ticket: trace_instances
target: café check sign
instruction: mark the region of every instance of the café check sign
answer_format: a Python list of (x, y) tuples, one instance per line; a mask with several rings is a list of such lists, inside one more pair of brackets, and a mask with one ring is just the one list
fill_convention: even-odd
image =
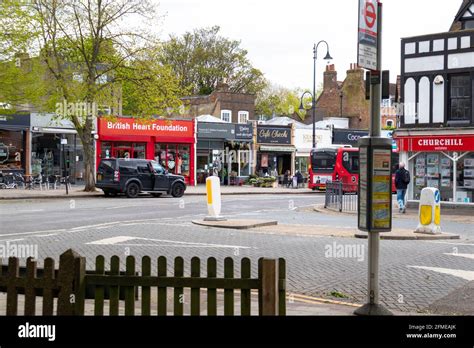
[(262, 126), (258, 126), (257, 131), (257, 143), (262, 144), (270, 144), (287, 145), (291, 145), (291, 135), (292, 131), (291, 127)]

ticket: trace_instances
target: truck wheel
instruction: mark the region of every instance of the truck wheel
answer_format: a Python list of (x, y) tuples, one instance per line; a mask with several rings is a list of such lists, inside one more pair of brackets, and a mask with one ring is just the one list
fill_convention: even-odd
[(136, 183), (131, 183), (127, 186), (126, 193), (127, 197), (130, 198), (136, 198), (140, 192), (140, 189), (138, 184)]
[(178, 183), (174, 185), (171, 190), (171, 193), (174, 198), (179, 198), (183, 196), (185, 191), (185, 188), (183, 184), (182, 183)]

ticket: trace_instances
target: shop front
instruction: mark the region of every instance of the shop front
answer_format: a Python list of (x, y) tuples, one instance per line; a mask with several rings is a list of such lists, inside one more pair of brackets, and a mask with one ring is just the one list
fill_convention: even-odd
[(295, 167), (296, 149), (294, 145), (293, 132), (293, 126), (275, 126), (257, 125), (257, 162), (256, 171), (259, 176), (263, 176), (267, 175), (274, 176), (282, 176), (288, 171), (293, 175), (295, 172)]
[(156, 160), (170, 173), (184, 176), (188, 185), (195, 185), (195, 173), (194, 168), (195, 164), (195, 121), (189, 120), (165, 120), (161, 119), (141, 120), (130, 118), (118, 118), (114, 119), (100, 118), (98, 122), (97, 161), (97, 166), (102, 158), (130, 158)]
[(31, 132), (32, 136), (31, 151), (31, 171), (33, 175), (38, 174), (45, 176), (63, 176), (66, 170), (72, 184), (76, 184), (83, 183), (85, 174), (84, 157), (84, 153), (82, 143), (71, 121), (62, 119), (57, 119), (51, 114), (34, 114), (31, 115)]
[(447, 202), (472, 203), (474, 198), (474, 134), (470, 134), (465, 130), (459, 130), (460, 134), (455, 135), (453, 131), (445, 132), (438, 131), (425, 134), (421, 131), (397, 131), (396, 137), (399, 147), (401, 160), (407, 164), (412, 180), (409, 189), (408, 198), (412, 200), (419, 200), (422, 189), (426, 187), (434, 187), (439, 189), (441, 194), (441, 200)]
[[(313, 131), (312, 126), (301, 128), (303, 127), (295, 126), (295, 148), (296, 146), (295, 170), (303, 174), (304, 177), (307, 177), (309, 168), (310, 160), (310, 154), (312, 149), (313, 141)], [(330, 129), (316, 129), (316, 148), (325, 148), (331, 145), (332, 138)]]
[(30, 126), (30, 117), (29, 113), (24, 115), (0, 115), (0, 173), (17, 173), (30, 174), (29, 150), (31, 135), (29, 130)]
[(198, 122), (197, 143), (197, 160), (196, 164), (197, 180), (197, 184), (204, 184), (207, 177), (213, 174), (216, 169), (223, 185), (237, 184), (249, 176), (252, 172), (253, 124), (237, 124), (206, 122)]

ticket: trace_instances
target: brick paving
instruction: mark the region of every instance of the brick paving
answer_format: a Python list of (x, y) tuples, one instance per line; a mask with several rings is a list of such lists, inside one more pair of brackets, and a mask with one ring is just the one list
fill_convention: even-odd
[[(256, 262), (259, 257), (282, 257), (287, 260), (288, 292), (324, 298), (332, 298), (331, 293), (340, 293), (344, 298), (339, 300), (360, 304), (365, 303), (367, 280), (367, 242), (363, 240), (325, 236), (301, 236), (278, 234), (266, 234), (223, 229), (214, 229), (193, 225), (190, 221), (206, 215), (205, 202), (199, 197), (189, 197), (184, 200), (186, 209), (179, 209), (182, 201), (174, 199), (149, 199), (129, 200), (125, 199), (81, 200), (74, 209), (69, 209), (68, 202), (2, 203), (0, 207), (3, 227), (0, 231), (0, 241), (22, 239), (21, 243), (39, 244), (39, 259), (49, 256), (59, 257), (60, 253), (71, 247), (86, 257), (88, 269), (93, 269), (95, 256), (101, 254), (109, 258), (113, 255), (120, 255), (124, 267), (125, 256), (129, 253), (138, 258), (149, 254), (153, 260), (162, 255), (168, 257), (168, 268), (171, 273), (172, 258), (183, 255), (187, 273), (192, 256), (197, 256), (203, 259), (212, 256), (218, 259), (218, 273), (222, 275), (224, 257), (233, 257), (237, 262), (244, 257), (249, 257), (253, 262), (252, 272), (256, 275)], [(472, 225), (452, 222), (445, 227), (461, 234), (463, 240), (444, 243), (417, 241), (382, 241), (380, 270), (381, 302), (394, 311), (410, 312), (425, 311), (429, 305), (468, 283), (467, 279), (408, 266), (436, 267), (457, 270), (474, 270), (474, 260), (445, 254), (453, 253), (454, 247), (459, 254), (474, 254)], [(224, 212), (230, 216), (241, 217), (256, 216), (267, 219), (277, 219), (282, 223), (296, 223), (308, 226), (346, 226), (354, 223), (353, 217), (326, 215), (314, 212), (294, 210), (294, 206), (312, 205), (317, 196), (262, 196), (224, 197)], [(356, 257), (330, 257), (326, 252), (335, 245), (354, 250), (363, 250), (362, 262)], [(86, 244), (120, 236), (127, 236), (137, 238), (115, 244)], [(395, 226), (402, 227), (415, 222), (404, 219), (394, 221)], [(18, 212), (29, 210), (26, 218)], [(23, 235), (15, 233), (36, 232)], [(241, 272), (237, 268), (236, 277)]]

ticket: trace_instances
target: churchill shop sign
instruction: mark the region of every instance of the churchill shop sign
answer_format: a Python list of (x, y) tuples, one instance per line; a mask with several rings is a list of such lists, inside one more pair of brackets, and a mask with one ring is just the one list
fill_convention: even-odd
[(264, 126), (257, 126), (257, 143), (262, 144), (270, 144), (287, 145), (291, 145), (291, 135), (292, 131), (291, 127), (286, 127)]
[(449, 136), (430, 136), (408, 137), (402, 137), (398, 138), (401, 151), (425, 152), (434, 151), (450, 151), (455, 152), (474, 151), (474, 135), (461, 135), (453, 136), (447, 135)]

